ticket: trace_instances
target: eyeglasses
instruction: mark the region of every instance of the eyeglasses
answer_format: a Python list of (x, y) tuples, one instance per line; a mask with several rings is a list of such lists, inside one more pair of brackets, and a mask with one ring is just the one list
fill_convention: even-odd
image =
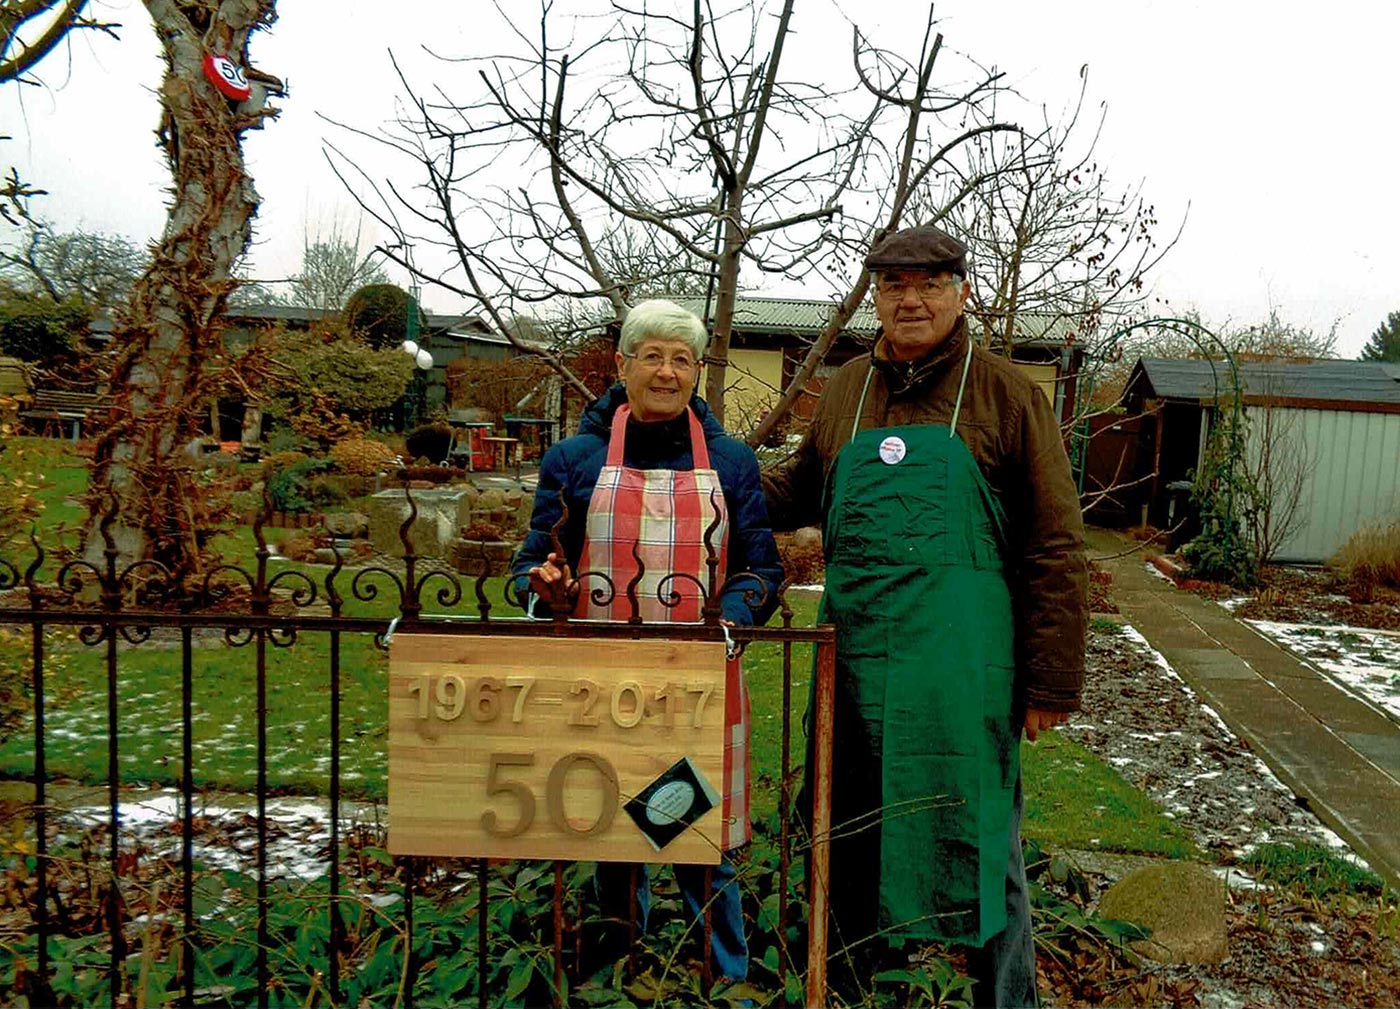
[(640, 367), (649, 371), (657, 371), (669, 363), (672, 371), (678, 374), (689, 374), (697, 368), (697, 362), (691, 357), (684, 354), (678, 354), (670, 357), (655, 351), (639, 355), (623, 355), (637, 362)]
[(919, 298), (930, 298), (942, 295), (953, 288), (962, 286), (963, 279), (955, 275), (947, 274), (936, 277), (929, 275), (912, 275), (884, 274), (876, 278), (876, 289), (878, 294), (885, 297), (902, 296), (905, 291), (912, 287)]

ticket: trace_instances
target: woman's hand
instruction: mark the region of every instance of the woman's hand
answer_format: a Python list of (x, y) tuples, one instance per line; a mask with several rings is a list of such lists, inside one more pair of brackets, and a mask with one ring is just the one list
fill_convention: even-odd
[(562, 598), (568, 599), (577, 594), (577, 582), (572, 577), (568, 564), (560, 562), (557, 554), (550, 552), (544, 564), (531, 567), (528, 572), (531, 590), (544, 599), (553, 601), (557, 598), (556, 593), (562, 593)]

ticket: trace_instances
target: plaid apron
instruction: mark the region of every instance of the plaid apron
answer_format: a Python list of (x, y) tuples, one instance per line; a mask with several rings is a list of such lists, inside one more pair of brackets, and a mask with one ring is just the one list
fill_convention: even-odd
[[(726, 570), (728, 531), (727, 511), (718, 475), (711, 467), (701, 424), (694, 411), (687, 408), (694, 466), (690, 471), (636, 469), (623, 466), (625, 434), (630, 408), (624, 404), (614, 414), (605, 465), (600, 472), (587, 514), (580, 570), (601, 572), (610, 576), (617, 591), (609, 606), (596, 606), (587, 593), (586, 618), (625, 621), (632, 616), (625, 589), (637, 572), (634, 544), (645, 568), (636, 590), (642, 619), (648, 622), (701, 622), (703, 599), (698, 586), (684, 578), (667, 581), (666, 592), (680, 595), (678, 606), (666, 607), (658, 597), (658, 588), (670, 573), (688, 574), (708, 584), (704, 535), (719, 509), (718, 544), (720, 578)], [(726, 670), (721, 847), (728, 851), (749, 841), (749, 701), (738, 657), (728, 660)]]

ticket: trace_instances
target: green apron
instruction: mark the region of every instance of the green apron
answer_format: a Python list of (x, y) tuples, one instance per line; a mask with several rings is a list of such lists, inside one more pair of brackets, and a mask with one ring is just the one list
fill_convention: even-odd
[(935, 939), (979, 945), (1006, 927), (1005, 888), (1013, 791), (1019, 775), (1019, 728), (1013, 708), (1014, 658), (1012, 608), (1001, 555), (1002, 512), (967, 446), (945, 425), (915, 425), (859, 431), (838, 454), (829, 473), (824, 502), (826, 579), (821, 618), (837, 627), (836, 706), (833, 795), (832, 907), (840, 943), (849, 944), (878, 931), (887, 938)]

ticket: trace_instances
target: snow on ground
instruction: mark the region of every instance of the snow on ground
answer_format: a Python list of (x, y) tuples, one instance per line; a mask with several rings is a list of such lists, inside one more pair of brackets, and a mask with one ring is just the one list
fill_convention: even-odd
[(1340, 687), (1383, 710), (1396, 720), (1400, 720), (1400, 633), (1332, 625), (1297, 624), (1247, 619), (1248, 624), (1269, 638), (1321, 670)]
[[(267, 800), (268, 838), (267, 862), (269, 879), (316, 880), (329, 872), (329, 801), (314, 797), (274, 797)], [(210, 868), (252, 872), (256, 856), (256, 806), (251, 796), (195, 796), (193, 860)], [(179, 793), (171, 788), (154, 792), (123, 792), (119, 804), (119, 834), (124, 848), (134, 841), (156, 856), (178, 861), (181, 857), (182, 827)], [(110, 822), (110, 808), (105, 805), (85, 805), (59, 811), (54, 815), (61, 836)], [(341, 803), (342, 839), (355, 824), (372, 817), (372, 807)]]
[(1268, 841), (1313, 841), (1350, 854), (1345, 842), (1301, 805), (1299, 800), (1199, 697), (1133, 626), (1122, 626), (1113, 631), (1096, 627), (1091, 634), (1083, 709), (1061, 730), (1092, 750), (1194, 833), (1202, 847), (1237, 857)]

